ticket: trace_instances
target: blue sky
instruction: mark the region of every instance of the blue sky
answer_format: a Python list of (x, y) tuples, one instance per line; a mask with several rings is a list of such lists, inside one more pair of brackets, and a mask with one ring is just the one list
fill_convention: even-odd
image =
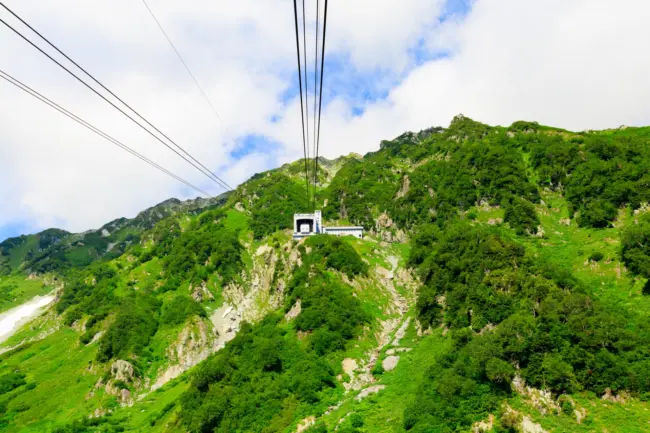
[[(321, 155), (330, 158), (351, 152), (364, 153), (377, 149), (381, 140), (433, 126), (445, 126), (458, 112), (490, 124), (507, 124), (524, 119), (575, 130), (650, 124), (650, 58), (639, 55), (650, 36), (650, 3), (624, 0), (619, 7), (590, 0), (450, 0), (358, 0), (330, 5), (321, 133)], [(292, 2), (288, 0), (221, 2), (197, 0), (191, 9), (170, 0), (158, 0), (151, 6), (223, 118), (219, 123), (145, 10), (129, 0), (90, 4), (81, 0), (5, 0), (8, 4), (182, 145), (232, 185), (245, 181), (250, 175), (302, 157), (302, 145)], [(134, 217), (139, 211), (171, 197), (192, 198), (195, 194), (17, 91), (0, 82), (0, 186), (0, 204), (0, 239), (52, 227), (78, 232), (98, 227), (118, 217)], [(217, 195), (222, 191), (137, 128), (1, 27), (0, 67), (185, 179)], [(308, 69), (312, 81), (313, 50), (309, 50)], [(609, 54), (608, 63), (601, 62), (603, 50)]]

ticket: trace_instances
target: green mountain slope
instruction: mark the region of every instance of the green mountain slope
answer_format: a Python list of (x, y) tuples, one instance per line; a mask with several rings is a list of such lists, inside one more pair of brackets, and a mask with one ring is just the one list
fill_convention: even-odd
[(458, 115), (448, 128), (433, 128), (382, 142), (378, 152), (320, 161), (316, 202), (327, 222), (363, 224), (368, 234), (363, 240), (317, 236), (298, 242), (291, 240), (292, 215), (307, 210), (302, 160), (253, 177), (229, 196), (212, 203), (168, 203), (144, 212), (134, 220), (117, 220), (92, 233), (77, 235), (52, 230), (1, 243), (5, 273), (0, 288), (11, 305), (54, 288), (58, 296), (54, 306), (0, 345), (0, 430), (10, 432), (328, 432), (534, 432), (649, 431), (650, 339), (648, 281), (650, 274), (650, 127), (576, 133), (526, 122), (495, 128)]

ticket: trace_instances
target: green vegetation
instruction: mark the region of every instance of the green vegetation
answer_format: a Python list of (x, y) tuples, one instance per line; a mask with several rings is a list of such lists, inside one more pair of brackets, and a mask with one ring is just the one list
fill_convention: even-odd
[(269, 315), (257, 325), (244, 325), (235, 339), (223, 350), (209, 358), (194, 375), (190, 389), (182, 398), (182, 422), (191, 432), (226, 431), (233, 429), (248, 431), (281, 431), (294, 422), (297, 416), (309, 407), (323, 411), (337, 386), (334, 376), (335, 367), (327, 360), (329, 355), (344, 350), (347, 342), (358, 335), (361, 325), (369, 319), (363, 311), (360, 302), (352, 296), (350, 287), (338, 281), (327, 269), (334, 269), (354, 275), (368, 271), (354, 249), (343, 240), (321, 236), (308, 239), (306, 245), (314, 249), (309, 253), (303, 252), (303, 264), (294, 272), (289, 288), (288, 308), (300, 298), (302, 309), (293, 324), (295, 330), (309, 335), (304, 341), (299, 340), (291, 326), (282, 323), (280, 315)]
[(241, 190), (236, 198), (240, 200), (251, 210), (251, 218), (250, 227), (256, 240), (280, 230), (291, 228), (293, 223), (293, 213), (307, 212), (307, 205), (304, 182), (296, 181), (282, 173), (275, 171), (254, 175)]
[(516, 197), (512, 197), (507, 203), (505, 207), (504, 218), (504, 222), (509, 223), (511, 227), (515, 230), (518, 235), (522, 235), (525, 233), (536, 233), (540, 222), (537, 216), (534, 205), (526, 200)]
[(22, 304), (36, 296), (43, 295), (51, 292), (52, 288), (41, 281), (37, 279), (29, 279), (22, 275), (12, 275), (8, 276), (0, 277), (0, 311), (5, 311)]
[[(650, 329), (645, 321), (631, 312), (623, 316), (589, 296), (573, 276), (528, 256), (524, 248), (506, 237), (499, 230), (457, 223), (446, 227), (438, 241), (430, 247), (429, 257), (418, 267), (424, 283), (419, 293), (417, 307), (419, 317), (424, 323), (435, 324), (441, 321), (455, 331), (451, 334), (455, 346), (432, 369), (420, 389), (418, 403), (408, 408), (404, 420), (405, 429), (415, 431), (438, 429), (462, 430), (498, 408), (499, 402), (510, 394), (510, 383), (515, 374), (514, 364), (519, 366), (521, 376), (528, 384), (560, 394), (588, 390), (601, 394), (607, 389), (632, 391), (641, 394), (650, 391), (649, 367)], [(493, 332), (475, 334), (484, 327), (499, 324)], [(445, 298), (444, 317), (438, 299), (442, 294)], [(428, 242), (426, 237), (416, 239), (416, 244), (421, 241)]]
[(646, 278), (650, 278), (650, 214), (645, 214), (639, 218), (639, 224), (630, 225), (627, 229), (623, 231), (622, 238), (622, 259), (631, 271)]
[[(492, 127), (458, 115), (448, 129), (433, 128), (382, 142), (378, 152), (323, 163), (319, 177), (327, 185), (316, 192), (326, 220), (364, 225), (368, 239), (314, 236), (296, 243), (287, 233), (294, 213), (308, 211), (300, 162), (254, 176), (226, 199), (186, 202), (168, 201), (131, 219), (118, 219), (93, 232), (77, 235), (54, 229), (0, 243), (0, 311), (52, 290), (41, 281), (66, 282), (53, 312), (36, 320), (5, 341), (0, 359), (0, 430), (11, 432), (292, 432), (314, 416), (309, 432), (369, 433), (468, 432), (474, 423), (496, 415), (493, 431), (519, 431), (523, 414), (549, 431), (644, 431), (650, 397), (650, 215), (647, 211), (650, 198), (650, 128), (577, 133), (519, 121), (509, 127)], [(558, 408), (543, 416), (527, 397), (512, 389), (515, 377), (529, 387), (548, 391)], [(167, 371), (205, 360), (156, 391), (148, 389)], [(117, 358), (133, 365), (133, 378), (113, 378), (110, 369)], [(121, 406), (120, 392), (130, 393), (134, 406)], [(627, 403), (615, 403), (599, 398), (608, 391)], [(373, 381), (377, 392), (364, 394), (363, 380)], [(578, 424), (573, 409), (586, 408), (586, 417)], [(235, 331), (237, 335), (217, 352), (213, 350)], [(399, 356), (398, 365), (381, 362)], [(397, 331), (408, 317), (412, 325)], [(47, 274), (36, 280), (29, 273)]]

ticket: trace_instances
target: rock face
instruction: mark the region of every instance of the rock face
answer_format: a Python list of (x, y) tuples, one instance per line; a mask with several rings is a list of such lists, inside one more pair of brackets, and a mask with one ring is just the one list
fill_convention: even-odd
[(374, 385), (364, 389), (356, 396), (356, 400), (359, 401), (363, 400), (363, 399), (372, 394), (377, 393), (382, 390), (385, 389), (385, 385)]
[(546, 390), (541, 390), (527, 386), (526, 385), (523, 379), (520, 375), (516, 375), (511, 383), (511, 387), (514, 391), (523, 396), (528, 398), (527, 403), (537, 409), (543, 415), (550, 413), (559, 413), (561, 410), (559, 404), (554, 399), (551, 393)]
[(316, 420), (315, 416), (310, 416), (300, 421), (297, 426), (296, 433), (300, 433), (303, 432), (308, 429), (313, 425), (315, 424)]
[(212, 300), (215, 298), (211, 292), (207, 287), (205, 281), (200, 285), (194, 288), (190, 285), (189, 289), (192, 293), (191, 296), (195, 301), (199, 303), (205, 301)]
[(289, 321), (294, 319), (300, 314), (301, 310), (301, 302), (299, 298), (294, 305), (285, 315), (285, 320)]
[(397, 365), (399, 361), (399, 356), (391, 355), (387, 357), (382, 361), (382, 366), (385, 371), (392, 371)]
[(402, 186), (396, 195), (396, 198), (400, 198), (403, 197), (409, 192), (410, 188), (410, 180), (408, 175), (404, 175)]
[(494, 425), (495, 419), (494, 415), (490, 414), (487, 420), (484, 420), (474, 423), (472, 427), (472, 433), (479, 433), (488, 432), (492, 430)]
[(528, 416), (524, 416), (522, 420), (521, 427), (521, 429), (522, 433), (547, 433), (547, 431), (542, 428), (540, 424), (536, 423), (533, 422)]
[(111, 376), (116, 380), (120, 380), (126, 383), (133, 382), (134, 373), (134, 369), (132, 364), (127, 361), (121, 360), (116, 360), (111, 366)]

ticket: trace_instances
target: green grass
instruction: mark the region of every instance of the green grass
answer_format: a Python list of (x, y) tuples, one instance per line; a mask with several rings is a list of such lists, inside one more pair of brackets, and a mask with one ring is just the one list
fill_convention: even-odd
[(576, 433), (609, 432), (642, 433), (650, 431), (650, 406), (646, 403), (633, 399), (623, 403), (615, 403), (602, 400), (592, 393), (582, 393), (571, 396), (577, 408), (586, 410), (586, 417), (578, 424), (574, 413), (547, 414), (543, 415), (520, 396), (516, 396), (508, 399), (508, 404), (514, 409), (522, 414), (527, 415), (535, 422), (540, 424), (548, 433)]
[(376, 394), (371, 395), (360, 401), (350, 398), (339, 408), (323, 419), (333, 429), (340, 419), (350, 412), (358, 413), (364, 420), (364, 431), (382, 433), (389, 433), (404, 432), (403, 423), (403, 411), (412, 401), (422, 377), (430, 367), (434, 365), (436, 356), (447, 348), (449, 342), (441, 333), (439, 329), (434, 331), (432, 335), (417, 336), (412, 323), (404, 339), (401, 340), (400, 346), (414, 348), (409, 352), (399, 353), (400, 359), (395, 370), (383, 373), (375, 385), (386, 385), (385, 389)]
[[(523, 238), (525, 244), (541, 258), (555, 265), (569, 270), (586, 285), (594, 295), (611, 305), (618, 305), (645, 315), (650, 314), (650, 298), (641, 293), (644, 281), (634, 278), (620, 261), (620, 225), (630, 224), (629, 210), (620, 212), (617, 227), (600, 229), (579, 228), (573, 218), (569, 226), (559, 223), (560, 219), (569, 217), (568, 205), (564, 199), (556, 194), (546, 194), (542, 197), (548, 206), (538, 206), (538, 212), (545, 234), (544, 238)], [(589, 261), (590, 254), (597, 251), (602, 252), (605, 257), (599, 262)]]
[(0, 313), (22, 304), (36, 296), (43, 295), (51, 292), (52, 288), (44, 285), (42, 281), (34, 279), (31, 280), (19, 275), (12, 275), (14, 276), (0, 277)]
[(13, 249), (9, 257), (9, 264), (12, 269), (17, 269), (21, 264), (25, 258), (28, 252), (36, 249), (39, 241), (38, 235), (28, 235), (26, 241), (19, 246)]
[[(1, 419), (4, 424), (1, 429), (6, 432), (48, 432), (54, 425), (76, 419), (82, 414), (89, 413), (101, 404), (105, 404), (109, 398), (99, 389), (95, 396), (86, 400), (83, 396), (94, 390), (94, 386), (102, 373), (88, 369), (95, 357), (96, 345), (86, 346), (78, 346), (78, 334), (70, 328), (63, 328), (45, 339), (0, 356), (0, 374), (17, 370), (27, 374), (27, 384), (33, 383), (37, 386), (30, 391), (24, 386), (4, 395), (3, 399), (11, 398), (6, 413)], [(15, 409), (26, 409), (19, 412)]]

